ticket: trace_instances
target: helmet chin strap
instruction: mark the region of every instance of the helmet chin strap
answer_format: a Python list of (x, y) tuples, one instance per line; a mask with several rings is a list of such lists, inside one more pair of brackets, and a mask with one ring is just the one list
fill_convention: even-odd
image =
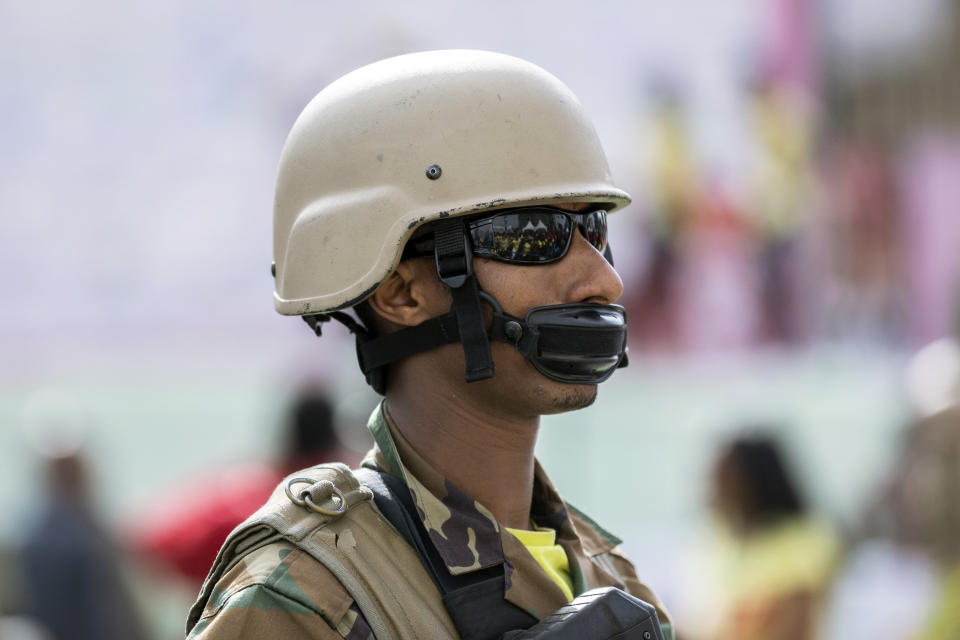
[[(491, 339), (510, 344), (528, 359), (539, 372), (550, 379), (573, 384), (592, 384), (604, 381), (618, 368), (627, 366), (626, 345), (626, 315), (622, 306), (609, 304), (572, 303), (531, 308), (523, 319), (505, 313), (496, 299), (480, 289), (472, 265), (472, 253), (462, 219), (455, 218), (437, 225), (434, 232), (436, 265), (439, 278), (451, 289), (453, 303), (448, 313), (384, 336), (374, 337), (350, 316), (341, 312), (303, 317), (319, 336), (322, 324), (334, 317), (356, 335), (358, 361), (367, 381), (377, 393), (384, 394), (386, 386), (385, 366), (416, 354), (447, 344), (459, 342), (463, 345), (466, 382), (474, 382), (493, 377), (494, 369), (489, 343)], [(492, 308), (492, 319), (488, 329), (483, 315), (481, 299)]]
[(479, 288), (472, 264), (472, 250), (469, 236), (466, 232), (464, 218), (459, 217), (436, 223), (434, 230), (435, 262), (439, 279), (450, 288), (453, 300), (451, 311), (456, 317), (459, 339), (463, 346), (466, 366), (466, 382), (474, 382), (490, 378), (494, 375), (494, 367), (479, 296)]

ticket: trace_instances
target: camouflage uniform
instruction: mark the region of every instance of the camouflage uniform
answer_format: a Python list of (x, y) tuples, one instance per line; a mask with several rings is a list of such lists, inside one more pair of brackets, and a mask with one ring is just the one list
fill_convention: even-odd
[[(288, 542), (277, 542), (250, 553), (218, 581), (198, 623), (187, 636), (192, 640), (239, 639), (277, 637), (319, 640), (374, 638), (369, 626), (343, 585), (320, 563)], [(376, 466), (404, 479), (430, 538), (451, 574), (457, 575), (500, 564), (504, 565), (505, 599), (540, 619), (567, 604), (563, 593), (516, 537), (501, 527), (490, 511), (441, 476), (413, 450), (389, 419), (384, 403), (372, 414), (369, 425), (377, 444), (365, 459), (364, 466)], [(656, 606), (666, 640), (673, 637), (668, 615), (657, 598), (637, 577), (634, 568), (617, 547), (620, 541), (563, 501), (542, 469), (536, 462), (531, 517), (537, 525), (556, 529), (558, 543), (566, 552), (575, 595), (599, 586), (616, 586)]]

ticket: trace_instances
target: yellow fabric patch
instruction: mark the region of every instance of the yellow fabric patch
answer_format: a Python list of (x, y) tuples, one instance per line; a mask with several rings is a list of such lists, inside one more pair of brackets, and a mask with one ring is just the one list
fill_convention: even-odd
[(825, 525), (809, 519), (793, 518), (760, 531), (741, 543), (733, 542), (725, 559), (728, 572), (724, 581), (732, 594), (745, 600), (756, 599), (762, 596), (777, 597), (798, 591), (821, 592), (829, 580), (839, 553), (837, 538), (833, 531)]
[(517, 538), (545, 571), (561, 589), (569, 602), (573, 599), (573, 585), (569, 570), (569, 561), (563, 548), (556, 543), (556, 531), (552, 529), (543, 527), (535, 527), (535, 530), (522, 530), (509, 528), (505, 529)]

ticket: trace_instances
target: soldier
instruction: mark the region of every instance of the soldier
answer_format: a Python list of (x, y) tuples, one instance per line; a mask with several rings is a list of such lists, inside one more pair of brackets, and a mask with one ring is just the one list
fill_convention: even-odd
[[(319, 335), (323, 322), (336, 318), (356, 334), (359, 364), (369, 384), (385, 397), (368, 422), (377, 444), (358, 471), (327, 464), (294, 474), (225, 544), (188, 619), (189, 638), (482, 638), (535, 637), (571, 599), (575, 608), (590, 609), (597, 598), (637, 605), (636, 638), (673, 637), (668, 616), (617, 546), (620, 541), (562, 500), (533, 455), (541, 415), (580, 409), (595, 401), (597, 385), (626, 363), (626, 319), (622, 308), (613, 304), (623, 291), (607, 243), (606, 214), (627, 205), (630, 196), (612, 184), (607, 162), (593, 127), (571, 90), (541, 68), (510, 56), (478, 51), (437, 51), (390, 58), (350, 73), (320, 92), (298, 118), (283, 149), (276, 192), (274, 238), (275, 305), (280, 314), (301, 315)], [(593, 620), (580, 627), (580, 637), (604, 637)], [(520, 243), (532, 228), (545, 231), (543, 242)]]

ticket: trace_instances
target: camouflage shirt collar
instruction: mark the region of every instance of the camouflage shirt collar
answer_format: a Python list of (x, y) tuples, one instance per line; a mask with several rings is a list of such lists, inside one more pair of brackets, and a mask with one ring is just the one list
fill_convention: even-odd
[(377, 446), (368, 455), (365, 464), (372, 463), (402, 479), (409, 489), (425, 529), (451, 574), (456, 575), (503, 563), (504, 556), (500, 540), (500, 525), (489, 510), (443, 477), (424, 460), (405, 439), (390, 417), (383, 401), (371, 415), (368, 425)]
[[(391, 418), (383, 401), (372, 414), (368, 426), (377, 445), (364, 462), (371, 463), (401, 478), (409, 489), (425, 528), (451, 574), (457, 575), (502, 563), (506, 560), (501, 539), (502, 528), (489, 510), (444, 477), (425, 461), (406, 440)], [(558, 544), (580, 545), (580, 537), (574, 528), (564, 502), (539, 463), (535, 461), (534, 484), (531, 507), (531, 517), (537, 525), (556, 529)], [(591, 555), (601, 550), (589, 543)]]

